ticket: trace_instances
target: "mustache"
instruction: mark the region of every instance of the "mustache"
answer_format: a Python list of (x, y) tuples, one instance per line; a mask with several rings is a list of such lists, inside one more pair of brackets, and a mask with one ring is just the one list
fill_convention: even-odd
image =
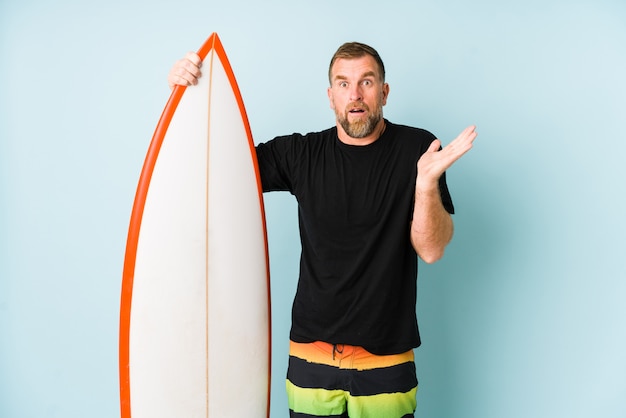
[(350, 102), (346, 107), (346, 112), (349, 112), (353, 110), (361, 110), (370, 111), (369, 106), (362, 101), (353, 101), (355, 102)]

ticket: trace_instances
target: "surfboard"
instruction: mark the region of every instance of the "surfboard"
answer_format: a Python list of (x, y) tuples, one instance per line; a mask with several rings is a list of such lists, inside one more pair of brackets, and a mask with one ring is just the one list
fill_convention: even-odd
[(197, 52), (203, 60), (203, 75), (195, 87), (177, 86), (172, 92), (155, 130), (141, 173), (130, 220), (122, 281), (120, 317), (120, 394), (122, 418), (208, 417), (213, 418), (269, 417), (270, 365), (270, 303), (268, 250), (262, 192), (255, 150), (244, 104), (231, 67), (219, 37), (214, 32)]

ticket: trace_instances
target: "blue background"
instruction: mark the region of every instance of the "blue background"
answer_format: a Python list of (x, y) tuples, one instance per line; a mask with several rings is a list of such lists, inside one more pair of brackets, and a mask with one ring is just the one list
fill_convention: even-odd
[[(449, 183), (457, 209), (455, 238), (442, 262), (420, 268), (418, 311), (424, 343), (416, 352), (420, 386), (417, 416), (450, 418), (585, 417), (622, 418), (626, 416), (626, 286), (624, 194), (626, 141), (623, 124), (626, 112), (626, 3), (620, 0), (498, 0), (324, 1), (156, 1), (1, 0), (0, 15), (0, 417), (118, 417), (118, 321), (121, 275), (130, 210), (145, 153), (169, 92), (165, 78), (174, 60), (199, 47), (214, 30), (220, 35), (240, 85), (256, 142), (281, 134), (319, 130), (334, 124), (326, 95), (328, 60), (342, 42), (355, 39), (377, 47), (386, 63), (391, 91), (384, 115), (392, 121), (427, 128), (447, 143), (468, 124), (477, 124), (480, 134), (473, 150), (449, 171)], [(291, 300), (295, 289), (299, 250), (295, 203), (291, 195), (266, 194), (271, 257), (274, 343), (272, 418), (287, 417), (284, 381)]]

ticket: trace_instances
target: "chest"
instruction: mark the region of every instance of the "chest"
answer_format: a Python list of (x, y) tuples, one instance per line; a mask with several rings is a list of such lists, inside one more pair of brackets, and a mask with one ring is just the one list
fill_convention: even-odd
[(310, 218), (335, 228), (356, 227), (367, 227), (379, 223), (389, 216), (405, 216), (409, 212), (412, 201), (415, 182), (417, 155), (408, 155), (396, 148), (372, 150), (368, 152), (346, 152), (335, 150), (312, 159), (302, 168), (299, 191), (296, 195), (301, 209)]

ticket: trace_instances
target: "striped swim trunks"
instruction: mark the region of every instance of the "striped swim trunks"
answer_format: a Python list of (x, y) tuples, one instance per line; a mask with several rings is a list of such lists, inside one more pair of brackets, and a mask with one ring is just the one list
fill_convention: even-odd
[(317, 417), (364, 418), (405, 418), (414, 416), (416, 405), (417, 382), (413, 351), (395, 355), (380, 356), (372, 354), (360, 347), (345, 345), (336, 345), (320, 342), (302, 344), (291, 341), (286, 385), (291, 418)]

